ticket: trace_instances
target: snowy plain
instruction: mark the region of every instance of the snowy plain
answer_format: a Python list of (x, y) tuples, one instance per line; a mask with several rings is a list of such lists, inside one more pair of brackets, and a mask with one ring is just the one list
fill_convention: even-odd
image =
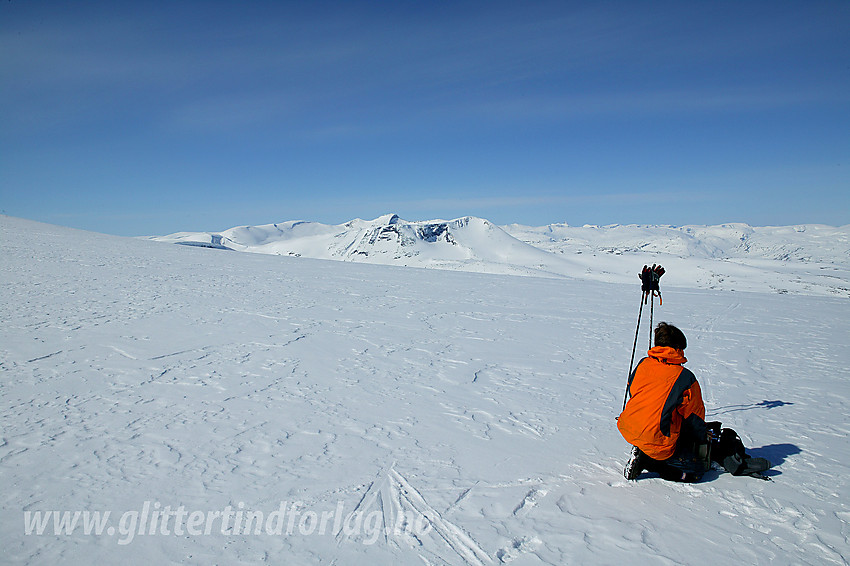
[[(714, 259), (642, 250), (600, 255), (581, 254), (573, 276), (527, 277), (240, 253), (89, 233), (0, 216), (0, 397), (2, 421), (0, 432), (0, 561), (10, 564), (588, 564), (847, 564), (850, 559), (850, 380), (850, 311), (846, 256), (814, 262), (760, 258), (749, 261), (738, 279), (765, 284), (758, 293), (682, 276)], [(669, 269), (662, 281), (664, 304), (655, 306), (655, 318), (679, 325), (689, 337), (688, 366), (701, 382), (709, 417), (737, 430), (752, 453), (775, 462), (769, 482), (712, 471), (697, 485), (670, 484), (648, 474), (631, 483), (621, 476), (628, 449), (614, 423), (621, 406), (639, 305), (637, 272), (644, 263), (660, 262)], [(34, 524), (36, 512), (110, 511), (102, 533), (53, 534), (54, 523)], [(209, 533), (192, 533), (178, 509), (201, 514)], [(823, 291), (822, 266), (833, 266), (839, 292)], [(799, 282), (777, 291), (783, 269)], [(648, 322), (644, 317), (638, 349), (646, 350)], [(283, 509), (283, 533), (271, 517)]]

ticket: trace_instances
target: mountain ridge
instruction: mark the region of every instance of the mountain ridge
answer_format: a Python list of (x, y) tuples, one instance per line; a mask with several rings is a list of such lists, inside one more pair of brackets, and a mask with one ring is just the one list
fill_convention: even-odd
[(650, 263), (677, 264), (686, 275), (674, 283), (690, 287), (741, 290), (766, 290), (850, 296), (850, 226), (838, 227), (816, 224), (758, 227), (742, 223), (727, 223), (710, 226), (615, 224), (605, 226), (554, 224), (536, 227), (513, 224), (500, 226), (480, 217), (465, 216), (450, 220), (406, 221), (396, 214), (386, 214), (372, 220), (355, 219), (336, 225), (299, 220), (256, 226), (239, 226), (219, 232), (185, 232), (147, 238), (161, 242), (294, 257), (517, 275), (579, 278), (615, 282), (633, 282), (635, 265)]

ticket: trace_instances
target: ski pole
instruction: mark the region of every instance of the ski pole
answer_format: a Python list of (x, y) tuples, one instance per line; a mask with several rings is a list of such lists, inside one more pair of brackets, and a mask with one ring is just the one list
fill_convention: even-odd
[(641, 321), (643, 305), (650, 299), (649, 349), (652, 349), (652, 345), (654, 313), (654, 298), (656, 294), (659, 298), (659, 305), (661, 305), (660, 278), (665, 272), (664, 268), (660, 265), (653, 264), (651, 268), (645, 264), (642, 271), (638, 276), (642, 283), (641, 292), (641, 299), (631, 358), (627, 384), (623, 404), (623, 411), (628, 400), (631, 378), (634, 367), (634, 360), (639, 333), (639, 329)]
[(649, 333), (649, 348), (647, 349), (652, 349), (653, 328), (654, 308), (654, 292), (651, 297), (650, 304), (650, 310)]
[[(634, 360), (638, 338), (640, 324), (642, 313), (642, 309), (644, 302), (644, 298), (642, 294), (641, 297), (639, 312), (632, 353), (631, 356), (630, 366), (628, 374), (628, 377), (630, 380), (633, 369)], [(623, 406), (624, 410), (628, 399), (629, 387), (629, 382), (627, 381), (626, 391), (624, 397)]]

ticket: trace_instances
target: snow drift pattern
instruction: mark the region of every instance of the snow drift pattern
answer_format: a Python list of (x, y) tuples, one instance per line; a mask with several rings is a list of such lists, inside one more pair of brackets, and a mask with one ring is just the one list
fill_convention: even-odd
[[(4, 563), (37, 564), (423, 564), (462, 566), (482, 564), (702, 564), (709, 555), (715, 563), (846, 565), (850, 559), (850, 447), (848, 443), (850, 302), (843, 298), (667, 289), (662, 313), (688, 332), (690, 365), (703, 387), (708, 417), (742, 432), (750, 453), (776, 463), (774, 482), (743, 479), (715, 470), (699, 485), (672, 484), (652, 477), (630, 483), (621, 476), (628, 448), (616, 429), (639, 292), (637, 277), (624, 285), (535, 277), (508, 277), (223, 252), (107, 236), (0, 217), (0, 471), (4, 487), (0, 534)], [(286, 501), (293, 536), (213, 530), (207, 535), (137, 532), (132, 541), (119, 535), (27, 535), (23, 518), (52, 510), (138, 510), (147, 501), (161, 513), (189, 510), (273, 511)], [(303, 518), (336, 510), (339, 501), (363, 529), (321, 528)], [(680, 271), (702, 260), (684, 259)], [(364, 527), (389, 527), (379, 534)]]

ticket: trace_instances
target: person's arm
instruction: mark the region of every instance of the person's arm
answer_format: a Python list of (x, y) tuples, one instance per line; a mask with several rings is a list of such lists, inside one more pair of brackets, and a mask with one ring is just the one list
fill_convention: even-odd
[(705, 410), (702, 398), (700, 386), (698, 382), (694, 380), (690, 387), (684, 393), (681, 407), (684, 423), (690, 430), (694, 438), (704, 441), (707, 437), (708, 433), (708, 428), (704, 420)]

